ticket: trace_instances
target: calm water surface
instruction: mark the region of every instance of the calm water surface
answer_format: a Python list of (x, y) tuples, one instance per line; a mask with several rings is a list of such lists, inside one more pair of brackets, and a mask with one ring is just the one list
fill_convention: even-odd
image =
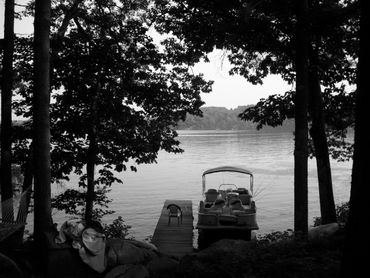
[[(293, 227), (293, 165), (293, 156), (294, 142), (292, 133), (276, 133), (236, 131), (180, 131), (178, 135), (185, 153), (179, 154), (171, 154), (164, 152), (160, 152), (157, 164), (147, 165), (140, 165), (137, 172), (126, 172), (119, 175), (125, 184), (113, 184), (110, 197), (114, 200), (109, 207), (117, 212), (106, 218), (107, 222), (121, 215), (128, 225), (132, 226), (131, 233), (136, 239), (142, 240), (152, 235), (156, 226), (165, 199), (187, 199), (193, 201), (194, 218), (194, 226), (196, 225), (198, 204), (201, 199), (201, 173), (209, 168), (225, 165), (240, 166), (251, 170), (254, 175), (254, 192), (257, 209), (257, 220), (260, 228), (256, 234), (263, 234), (275, 231), (282, 231)], [(352, 162), (339, 162), (331, 161), (334, 196), (337, 204), (348, 201), (349, 197)], [(320, 215), (316, 169), (316, 160), (309, 160), (309, 222), (311, 226), (314, 217)], [(228, 181), (228, 177), (221, 176), (222, 181)]]

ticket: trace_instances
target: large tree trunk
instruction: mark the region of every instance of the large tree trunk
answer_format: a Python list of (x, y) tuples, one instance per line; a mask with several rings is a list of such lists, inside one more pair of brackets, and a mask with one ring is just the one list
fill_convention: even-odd
[(328, 147), (326, 135), (323, 111), (322, 96), (317, 69), (318, 62), (316, 53), (313, 53), (313, 49), (311, 47), (310, 63), (310, 104), (309, 108), (312, 121), (312, 126), (310, 130), (310, 134), (313, 140), (315, 153), (318, 177), (319, 195), (320, 200), (321, 218), (322, 224), (333, 223), (337, 221), (333, 191), (332, 183), (331, 170)]
[(296, 233), (304, 236), (307, 235), (308, 229), (308, 189), (307, 191), (308, 184), (307, 179), (308, 165), (307, 161), (308, 157), (307, 142), (308, 144), (308, 127), (307, 123), (308, 103), (308, 56), (307, 21), (307, 8), (308, 10), (307, 0), (300, 0), (297, 4), (297, 21), (295, 41), (296, 43), (295, 47), (296, 53), (295, 61), (296, 73), (296, 85), (295, 108), (295, 140), (294, 163), (294, 228)]
[(2, 73), (1, 103), (1, 168), (0, 176), (2, 209), (2, 217), (10, 221), (14, 219), (13, 207), (9, 205), (9, 201), (3, 202), (6, 200), (12, 200), (13, 194), (11, 164), (12, 160), (11, 151), (12, 138), (11, 134), (12, 124), (12, 111), (11, 106), (12, 98), (13, 76), (13, 64), (14, 42), (14, 0), (5, 0), (4, 43), (4, 54), (2, 64), (3, 69)]
[(342, 277), (359, 277), (368, 271), (370, 238), (368, 234), (368, 228), (370, 223), (369, 212), (369, 199), (370, 193), (368, 160), (370, 156), (370, 134), (368, 130), (368, 119), (370, 103), (370, 84), (368, 80), (368, 72), (367, 68), (370, 62), (370, 52), (369, 54), (370, 45), (368, 37), (370, 32), (370, 23), (369, 19), (370, 13), (370, 2), (367, 0), (361, 0), (360, 46), (358, 70), (357, 89), (356, 97), (354, 153), (353, 159), (352, 180), (350, 198), (350, 205), (349, 216), (347, 224), (347, 232), (344, 253)]
[(50, 184), (51, 180), (50, 169), (50, 116), (49, 112), (50, 98), (50, 82), (49, 77), (50, 61), (49, 54), (50, 42), (49, 38), (50, 28), (50, 0), (36, 0), (35, 5), (34, 38), (34, 85), (33, 108), (33, 122), (34, 126), (33, 145), (34, 155), (33, 153), (34, 163), (34, 236), (40, 247), (44, 247), (47, 242), (47, 233), (52, 229), (53, 225), (51, 215), (51, 191)]

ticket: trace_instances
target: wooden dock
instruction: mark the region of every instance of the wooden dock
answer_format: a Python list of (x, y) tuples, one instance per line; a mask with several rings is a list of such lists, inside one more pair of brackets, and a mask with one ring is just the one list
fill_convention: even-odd
[[(192, 200), (166, 200), (162, 209), (160, 217), (153, 235), (152, 242), (159, 250), (161, 252), (167, 255), (174, 256), (180, 258), (185, 255), (191, 253), (193, 250), (193, 223)], [(171, 222), (168, 226), (168, 215), (167, 206), (172, 203), (178, 205), (181, 209), (183, 214), (182, 223), (178, 224), (177, 219), (175, 218), (171, 218)]]

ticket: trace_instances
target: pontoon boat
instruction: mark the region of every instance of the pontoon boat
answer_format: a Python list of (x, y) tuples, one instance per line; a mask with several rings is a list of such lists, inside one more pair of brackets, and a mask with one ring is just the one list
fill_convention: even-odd
[[(252, 197), (253, 195), (253, 175), (251, 171), (242, 168), (229, 166), (224, 166), (207, 170), (202, 175), (202, 188), (203, 200), (200, 201), (199, 208), (197, 228), (199, 232), (198, 243), (200, 248), (220, 238), (236, 238), (250, 240), (252, 230), (257, 230), (258, 226), (256, 220), (256, 207)], [(232, 183), (221, 183), (216, 188), (213, 186), (207, 189), (206, 182), (206, 176), (211, 174), (224, 172), (230, 172), (239, 176), (246, 175), (246, 184), (243, 183), (243, 186)]]

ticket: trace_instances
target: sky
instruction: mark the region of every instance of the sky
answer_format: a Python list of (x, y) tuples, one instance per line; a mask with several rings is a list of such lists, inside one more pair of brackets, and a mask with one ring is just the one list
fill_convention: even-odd
[(203, 73), (206, 79), (214, 81), (211, 94), (202, 94), (202, 98), (205, 103), (205, 106), (220, 106), (228, 108), (235, 108), (243, 105), (256, 104), (261, 98), (265, 98), (272, 94), (282, 94), (291, 89), (291, 85), (282, 80), (280, 76), (276, 75), (271, 75), (265, 78), (262, 85), (254, 85), (246, 81), (244, 77), (237, 75), (229, 75), (229, 71), (231, 66), (224, 54), (224, 51), (220, 50), (216, 50), (209, 54), (210, 62), (207, 63), (203, 62), (197, 64), (194, 68), (194, 73)]
[[(248, 82), (242, 77), (237, 75), (231, 76), (228, 73), (231, 66), (230, 65), (223, 50), (216, 50), (209, 54), (210, 63), (200, 62), (192, 69), (194, 73), (203, 73), (206, 80), (214, 80), (211, 93), (201, 95), (202, 99), (205, 103), (205, 106), (212, 106), (225, 107), (229, 109), (233, 109), (239, 106), (252, 104), (256, 104), (261, 98), (265, 98), (272, 94), (283, 93), (291, 89), (291, 85), (289, 85), (280, 78), (279, 76), (273, 75), (266, 77), (263, 81), (263, 85), (254, 85)], [(15, 32), (18, 34), (28, 34), (33, 32), (33, 19), (27, 19), (29, 20), (15, 21)], [(5, 0), (0, 0), (0, 21), (1, 25), (0, 32), (0, 38), (3, 38), (4, 10), (4, 4)], [(17, 3), (28, 2), (24, 0), (18, 0)]]

